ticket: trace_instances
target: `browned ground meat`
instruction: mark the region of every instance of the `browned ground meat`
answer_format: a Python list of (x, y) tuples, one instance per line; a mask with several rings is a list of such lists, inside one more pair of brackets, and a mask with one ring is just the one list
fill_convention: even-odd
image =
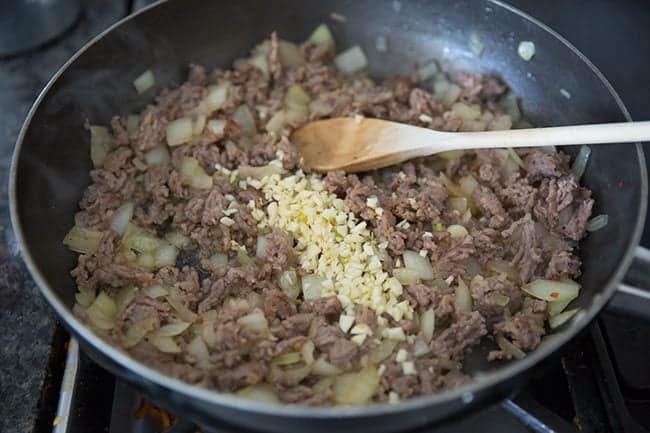
[[(502, 150), (471, 151), (445, 159), (436, 157), (411, 161), (378, 172), (354, 174), (333, 171), (322, 177), (326, 190), (342, 198), (349, 211), (365, 222), (378, 242), (387, 243), (381, 267), (392, 274), (406, 250), (426, 253), (434, 275), (431, 280), (406, 283), (399, 299), (413, 306), (414, 316), (397, 320), (360, 304), (347, 312), (336, 295), (304, 301), (300, 292), (301, 267), (293, 253), (295, 240), (282, 230), (259, 228), (250, 208), (266, 209), (272, 199), (254, 188), (231, 179), (223, 169), (265, 165), (279, 157), (286, 174), (300, 168), (300, 156), (289, 137), (294, 128), (313, 118), (356, 115), (383, 118), (449, 131), (506, 128), (513, 124), (499, 103), (508, 88), (495, 77), (466, 74), (455, 75), (460, 103), (477, 104), (482, 117), (470, 119), (409, 77), (392, 77), (376, 84), (361, 73), (345, 76), (331, 66), (332, 52), (325, 47), (306, 43), (299, 48), (306, 61), (286, 64), (283, 43), (275, 34), (253, 53), (267, 62), (267, 70), (242, 59), (232, 69), (211, 71), (191, 64), (187, 82), (177, 88), (164, 90), (139, 116), (137, 127), (119, 115), (112, 119), (113, 142), (104, 163), (90, 172), (92, 182), (83, 195), (76, 219), (77, 226), (106, 233), (94, 252), (80, 255), (72, 274), (82, 294), (104, 292), (116, 299), (118, 312), (110, 328), (103, 321), (101, 334), (139, 359), (185, 381), (233, 393), (251, 385), (268, 384), (281, 402), (304, 404), (333, 404), (336, 400), (330, 379), (312, 373), (307, 361), (338, 371), (356, 371), (374, 361), (383, 373), (372, 400), (379, 401), (428, 394), (459, 386), (471, 379), (462, 369), (465, 351), (478, 343), (490, 344), (484, 335), (502, 335), (525, 352), (535, 349), (546, 332), (546, 304), (523, 293), (521, 285), (540, 278), (557, 279), (578, 277), (581, 263), (572, 248), (583, 236), (595, 200), (570, 172), (567, 155), (525, 149), (518, 160)], [(151, 150), (166, 146), (167, 124), (183, 116), (191, 116), (215, 83), (229, 82), (226, 102), (205, 120), (225, 120), (223, 132), (204, 130), (185, 145), (168, 148), (170, 159), (154, 165), (146, 161)], [(174, 263), (146, 264), (146, 247), (124, 245), (124, 238), (110, 229), (116, 210), (127, 201), (134, 204), (132, 223), (153, 237), (184, 240)], [(298, 117), (271, 134), (265, 129), (267, 122), (283, 109), (288, 88), (297, 84), (311, 99), (307, 116)], [(213, 185), (208, 189), (191, 188), (181, 167), (185, 158), (194, 158)], [(382, 333), (388, 327), (401, 327), (405, 335), (378, 362)], [(181, 320), (193, 324), (179, 335), (167, 337), (156, 332)], [(433, 309), (436, 332), (425, 338), (420, 317)], [(458, 306), (457, 291), (461, 283), (469, 290), (472, 311)], [(243, 108), (252, 116), (254, 131), (235, 119)], [(463, 225), (468, 234), (456, 238), (445, 229), (452, 225)], [(92, 314), (78, 304), (76, 312), (87, 320)], [(503, 351), (492, 351), (490, 359), (509, 358)], [(342, 329), (343, 320), (352, 320), (354, 327)]]

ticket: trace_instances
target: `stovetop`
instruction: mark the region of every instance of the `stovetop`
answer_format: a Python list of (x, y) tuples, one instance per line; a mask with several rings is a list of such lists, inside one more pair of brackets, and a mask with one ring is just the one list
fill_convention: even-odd
[[(95, 432), (122, 433), (159, 431), (155, 418), (171, 421), (164, 413), (153, 409), (139, 395), (77, 352), (75, 345), (59, 327), (21, 262), (9, 223), (6, 185), (10, 157), (23, 118), (41, 88), (61, 64), (88, 40), (132, 9), (144, 5), (149, 0), (84, 0), (84, 11), (72, 29), (46, 45), (28, 53), (0, 60), (0, 106), (4, 107), (0, 121), (0, 367), (0, 433), (50, 432), (54, 422), (59, 433)], [(458, 419), (434, 431), (461, 432), (475, 430), (519, 433), (525, 431), (642, 432), (650, 430), (650, 324), (631, 317), (626, 318), (605, 312), (587, 333), (577, 338), (561, 356), (547, 363), (543, 372), (519, 395), (503, 404)], [(620, 94), (635, 119), (650, 119), (650, 85), (645, 84), (650, 62), (650, 4), (641, 0), (546, 0), (509, 0), (513, 4), (548, 24), (572, 42), (600, 68)], [(641, 268), (628, 279), (629, 284), (649, 286), (647, 268)], [(70, 410), (57, 417), (57, 407), (68, 401)], [(642, 244), (650, 247), (650, 230), (646, 230)], [(140, 418), (134, 415), (158, 415)]]

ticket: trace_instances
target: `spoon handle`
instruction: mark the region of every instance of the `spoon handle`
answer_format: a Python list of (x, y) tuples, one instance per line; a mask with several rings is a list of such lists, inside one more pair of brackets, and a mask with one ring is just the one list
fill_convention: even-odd
[(596, 124), (569, 126), (479, 132), (465, 132), (449, 134), (446, 138), (449, 146), (458, 149), (475, 149), (501, 147), (527, 147), (609, 143), (621, 143), (650, 141), (650, 121), (640, 121), (603, 124)]

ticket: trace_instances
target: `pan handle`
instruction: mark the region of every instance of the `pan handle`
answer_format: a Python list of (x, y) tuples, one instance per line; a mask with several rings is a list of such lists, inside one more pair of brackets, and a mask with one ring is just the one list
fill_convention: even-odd
[(650, 249), (640, 246), (636, 248), (634, 259), (624, 279), (624, 283), (619, 284), (617, 292), (612, 299), (607, 308), (611, 312), (628, 316), (633, 316), (644, 319), (650, 320)]

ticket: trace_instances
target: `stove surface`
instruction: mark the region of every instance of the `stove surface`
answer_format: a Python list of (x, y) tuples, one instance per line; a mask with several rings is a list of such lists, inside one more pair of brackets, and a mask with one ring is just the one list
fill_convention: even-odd
[[(89, 39), (134, 8), (144, 5), (148, 0), (85, 0), (83, 13), (74, 27), (54, 41), (34, 51), (16, 57), (0, 59), (0, 103), (6, 110), (0, 120), (0, 319), (0, 383), (3, 403), (0, 407), (0, 433), (50, 432), (54, 421), (60, 433), (95, 432), (123, 433), (161, 431), (155, 421), (135, 418), (143, 398), (80, 354), (73, 382), (63, 380), (63, 369), (66, 358), (70, 359), (64, 332), (56, 327), (54, 318), (22, 265), (9, 223), (6, 185), (11, 153), (23, 118), (41, 88), (60, 65)], [(650, 431), (650, 325), (646, 322), (605, 313), (587, 334), (575, 340), (561, 357), (548, 363), (543, 374), (533, 380), (528, 388), (512, 402), (457, 419), (452, 423), (425, 430), (441, 432), (492, 431), (517, 433), (526, 431), (639, 432)], [(598, 66), (620, 94), (635, 119), (650, 119), (650, 86), (644, 84), (650, 62), (650, 3), (639, 0), (546, 0), (510, 0), (513, 4), (544, 22), (568, 39)], [(55, 418), (62, 382), (64, 391), (72, 389), (69, 410)], [(649, 288), (647, 268), (641, 268), (629, 282)], [(650, 247), (650, 230), (646, 230), (643, 243)], [(224, 426), (219, 432), (235, 431)], [(30, 341), (30, 350), (25, 350), (25, 341)]]

